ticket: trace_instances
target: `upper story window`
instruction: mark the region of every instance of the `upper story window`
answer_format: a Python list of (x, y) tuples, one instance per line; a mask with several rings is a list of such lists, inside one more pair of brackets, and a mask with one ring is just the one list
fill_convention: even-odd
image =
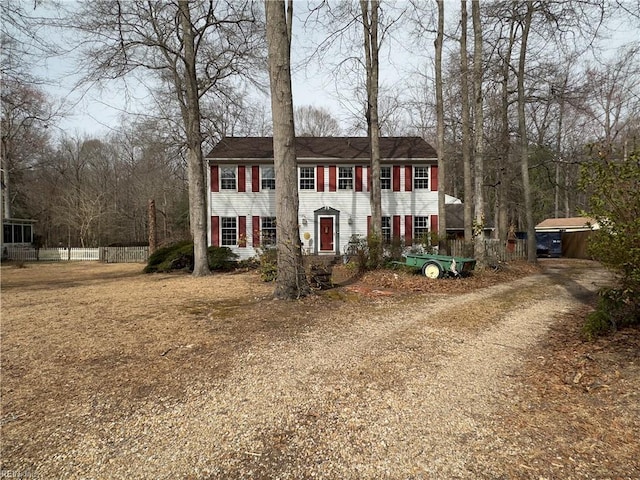
[(315, 190), (315, 167), (300, 167), (299, 172), (300, 177), (299, 178), (299, 190)]
[(266, 246), (276, 246), (276, 217), (261, 217), (261, 245)]
[(414, 167), (414, 189), (429, 189), (429, 167), (424, 167)]
[(384, 190), (385, 189), (391, 189), (391, 167), (381, 167), (380, 172), (380, 188)]
[(352, 190), (354, 181), (353, 176), (353, 167), (338, 167), (338, 190)]
[(237, 243), (237, 222), (235, 217), (221, 217), (221, 246), (235, 246)]
[(220, 188), (223, 190), (236, 190), (236, 167), (224, 167), (224, 166), (220, 168)]
[(275, 170), (273, 166), (261, 166), (261, 190), (275, 190)]

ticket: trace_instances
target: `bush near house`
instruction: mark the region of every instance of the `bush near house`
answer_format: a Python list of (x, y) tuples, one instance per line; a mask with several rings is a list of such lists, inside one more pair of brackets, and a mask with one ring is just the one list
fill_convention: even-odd
[(605, 289), (601, 292), (597, 309), (587, 319), (584, 330), (587, 335), (592, 337), (619, 327), (640, 323), (640, 195), (640, 152), (638, 148), (626, 158), (614, 158), (603, 148), (596, 159), (582, 166), (581, 179), (581, 186), (589, 195), (589, 215), (598, 221), (601, 228), (592, 235), (588, 248), (593, 257), (620, 275), (617, 287)]
[[(144, 269), (144, 273), (167, 272), (179, 270), (192, 271), (194, 265), (193, 242), (180, 242), (163, 247), (154, 252), (149, 258), (147, 265)], [(235, 268), (237, 256), (228, 247), (208, 247), (208, 258), (209, 268), (213, 271), (229, 271)]]

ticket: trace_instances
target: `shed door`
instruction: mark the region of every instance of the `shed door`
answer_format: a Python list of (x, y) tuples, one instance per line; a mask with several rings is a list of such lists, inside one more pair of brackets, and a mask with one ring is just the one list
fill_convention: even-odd
[(320, 251), (334, 251), (333, 240), (334, 235), (333, 230), (333, 218), (329, 217), (320, 217)]

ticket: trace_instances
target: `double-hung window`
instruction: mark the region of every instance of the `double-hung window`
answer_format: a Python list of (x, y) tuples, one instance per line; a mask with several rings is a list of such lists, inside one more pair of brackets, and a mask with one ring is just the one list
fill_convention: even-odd
[(429, 189), (429, 167), (425, 166), (426, 167), (414, 167), (414, 189)]
[(315, 167), (300, 167), (299, 172), (299, 190), (315, 190)]
[(414, 241), (422, 243), (428, 243), (429, 223), (429, 216), (415, 216), (413, 224), (414, 229), (413, 234)]
[(235, 217), (221, 217), (221, 246), (235, 246), (237, 243), (237, 221)]
[(224, 167), (224, 166), (220, 168), (220, 188), (223, 190), (236, 190), (236, 167)]
[(275, 190), (275, 171), (273, 166), (261, 166), (261, 190)]
[(353, 173), (353, 167), (338, 167), (338, 190), (352, 190), (354, 182)]
[(381, 224), (382, 232), (382, 239), (385, 244), (387, 244), (391, 243), (392, 234), (391, 217), (389, 216), (383, 216), (382, 219), (382, 226)]
[(261, 245), (266, 246), (276, 246), (276, 217), (261, 217)]
[(380, 188), (383, 190), (390, 190), (391, 188), (391, 167), (386, 166), (388, 167), (381, 167), (380, 172)]

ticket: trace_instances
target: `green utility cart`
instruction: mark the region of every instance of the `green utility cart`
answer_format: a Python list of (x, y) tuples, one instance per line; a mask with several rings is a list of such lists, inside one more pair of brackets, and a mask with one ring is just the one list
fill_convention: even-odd
[(429, 278), (435, 279), (444, 277), (445, 275), (456, 276), (468, 276), (474, 269), (476, 264), (476, 260), (472, 258), (458, 257), (433, 254), (406, 254), (404, 262), (398, 263), (421, 270), (422, 274)]

